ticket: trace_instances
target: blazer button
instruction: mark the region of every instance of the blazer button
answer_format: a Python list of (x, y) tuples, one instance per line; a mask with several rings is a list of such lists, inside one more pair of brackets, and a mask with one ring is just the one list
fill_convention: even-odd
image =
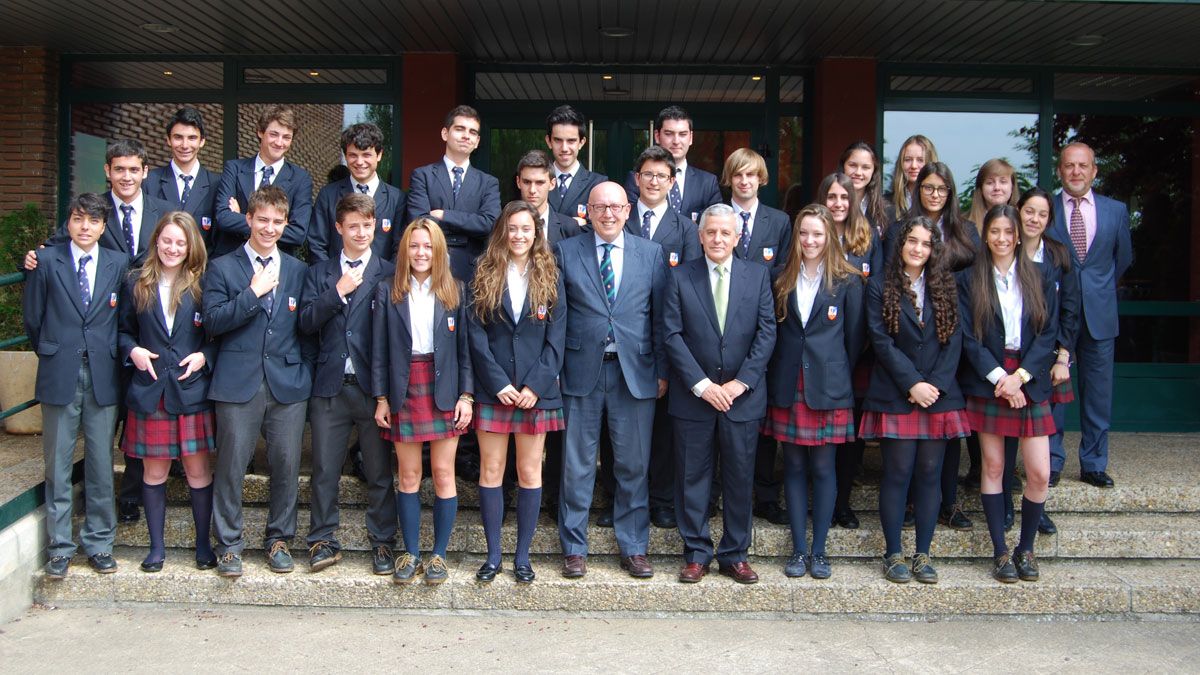
[(273, 334), (273, 329), (268, 328), (267, 333), (269, 335)]
[(440, 375), (440, 371), (435, 371), (435, 377), (441, 376)]
[(352, 332), (351, 330), (347, 330), (345, 333), (345, 334), (347, 337), (351, 337), (352, 336)]
[(340, 358), (344, 359), (348, 357), (347, 353), (342, 353), (340, 356)]

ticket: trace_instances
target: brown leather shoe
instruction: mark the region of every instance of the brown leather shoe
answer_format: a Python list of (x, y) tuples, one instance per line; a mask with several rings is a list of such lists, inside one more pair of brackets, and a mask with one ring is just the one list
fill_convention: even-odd
[(678, 576), (678, 581), (682, 583), (698, 583), (709, 571), (709, 565), (703, 565), (697, 562), (691, 562), (685, 564), (681, 569)]
[(733, 578), (736, 582), (744, 584), (753, 584), (759, 581), (758, 577), (747, 561), (740, 561), (728, 564), (719, 564), (719, 570), (720, 574)]
[(627, 571), (631, 577), (638, 578), (651, 578), (653, 575), (653, 568), (645, 555), (634, 555), (620, 559), (620, 565), (621, 569)]
[(568, 555), (564, 557), (561, 575), (566, 578), (581, 578), (587, 573), (586, 559), (583, 555)]

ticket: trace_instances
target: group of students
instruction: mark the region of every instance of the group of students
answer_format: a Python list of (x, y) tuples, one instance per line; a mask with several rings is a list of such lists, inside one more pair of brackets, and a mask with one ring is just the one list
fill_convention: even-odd
[[(611, 518), (625, 571), (639, 579), (654, 575), (647, 553), (649, 524), (678, 527), (685, 550), (680, 582), (699, 582), (716, 558), (720, 572), (744, 584), (759, 580), (747, 558), (753, 524), (782, 448), (786, 511), (768, 516), (791, 527), (793, 550), (783, 569), (788, 577), (832, 575), (825, 545), (830, 525), (859, 526), (848, 497), (867, 439), (879, 439), (884, 465), (880, 502), (888, 580), (937, 582), (929, 553), (936, 522), (966, 517), (946, 506), (944, 466), (958, 467), (958, 438), (978, 436), (982, 504), (995, 550), (992, 573), (999, 581), (1037, 580), (1034, 546), (1049, 485), (1058, 479), (1049, 439), (1061, 436), (1061, 405), (1071, 398), (1069, 365), (1097, 311), (1081, 291), (1090, 265), (1108, 257), (1111, 270), (1091, 273), (1112, 288), (1131, 260), (1127, 220), (1107, 221), (1122, 205), (1091, 193), (1096, 161), (1078, 142), (1061, 150), (1062, 198), (1035, 187), (1018, 195), (1013, 167), (993, 159), (978, 174), (971, 220), (959, 213), (954, 177), (924, 136), (904, 142), (889, 196), (872, 146), (855, 142), (794, 220), (757, 200), (769, 178), (763, 157), (745, 147), (729, 155), (720, 179), (687, 164), (692, 119), (675, 105), (660, 112), (652, 146), (641, 153), (623, 186), (579, 166), (587, 125), (580, 112), (562, 105), (547, 118), (547, 152), (532, 149), (519, 161), (514, 178), (522, 198), (500, 208), (499, 181), (468, 163), (479, 141), (480, 116), (464, 105), (446, 115), (444, 159), (414, 171), (408, 195), (377, 176), (384, 138), (372, 124), (353, 124), (340, 137), (349, 177), (326, 184), (311, 205), (311, 177), (284, 159), (297, 128), (293, 111), (271, 105), (258, 120), (259, 154), (228, 162), (219, 182), (196, 161), (205, 133), (198, 111), (182, 108), (166, 126), (173, 162), (145, 176), (145, 152), (136, 141), (114, 141), (105, 158), (112, 195), (79, 194), (57, 234), (26, 258), (25, 324), (40, 361), (35, 393), (43, 405), (50, 578), (64, 578), (72, 556), (70, 466), (77, 432), (85, 436), (85, 516), (80, 539), (93, 569), (110, 573), (116, 520), (109, 448), (120, 417), (124, 455), (141, 462), (140, 493), (152, 545), (140, 568), (154, 573), (164, 566), (165, 485), (172, 460), (180, 459), (188, 482), (196, 533), (196, 565), (230, 578), (242, 575), (244, 476), (261, 435), (270, 465), (270, 496), (264, 544), (271, 571), (292, 572), (303, 423), (313, 428), (309, 564), (314, 573), (338, 562), (338, 481), (355, 428), (368, 490), (367, 528), (374, 574), (435, 585), (448, 577), (446, 551), (457, 512), (455, 457), (460, 436), (474, 430), (480, 455), (479, 504), (488, 553), (475, 578), (488, 583), (500, 573), (505, 463), (515, 446), (517, 543), (512, 571), (518, 583), (534, 581), (529, 549), (543, 503), (543, 460), (568, 579), (586, 575), (589, 518), (599, 456), (613, 474)], [(1019, 540), (1011, 552), (1005, 540), (1007, 495), (1005, 439), (1018, 439), (1026, 475)], [(421, 555), (419, 490), (426, 442), (434, 490), (432, 550)], [(916, 524), (916, 552), (906, 560), (899, 532), (909, 516)], [(715, 548), (708, 527), (719, 494), (724, 534)], [(292, 255), (306, 242), (310, 266)], [(1067, 226), (1057, 203), (1074, 205)]]

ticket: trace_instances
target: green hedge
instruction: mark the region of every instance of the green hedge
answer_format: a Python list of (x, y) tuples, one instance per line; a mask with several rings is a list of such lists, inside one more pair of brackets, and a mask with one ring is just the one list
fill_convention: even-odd
[[(35, 248), (47, 238), (52, 230), (52, 226), (35, 205), (29, 202), (22, 209), (10, 212), (0, 217), (0, 273), (4, 274), (22, 270), (23, 257), (28, 250)], [(21, 305), (23, 284), (0, 287), (0, 339), (6, 339), (24, 334)], [(28, 344), (13, 349), (28, 349)]]

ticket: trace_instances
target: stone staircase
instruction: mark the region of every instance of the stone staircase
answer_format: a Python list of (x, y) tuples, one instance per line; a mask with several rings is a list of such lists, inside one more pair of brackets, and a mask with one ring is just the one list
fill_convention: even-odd
[[(1037, 539), (1043, 577), (1038, 583), (998, 584), (987, 573), (991, 547), (975, 491), (960, 492), (976, 527), (965, 533), (939, 527), (931, 550), (942, 579), (937, 586), (893, 585), (883, 580), (879, 563), (884, 543), (876, 509), (877, 451), (868, 450), (864, 486), (855, 489), (853, 503), (863, 526), (857, 530), (831, 529), (828, 544), (835, 571), (831, 580), (786, 579), (780, 569), (791, 548), (789, 528), (756, 519), (750, 558), (762, 580), (758, 585), (744, 587), (714, 573), (697, 586), (676, 583), (682, 545), (676, 531), (651, 528), (650, 553), (657, 574), (651, 580), (633, 580), (618, 569), (613, 531), (592, 526), (588, 576), (578, 581), (559, 577), (559, 544), (554, 522), (544, 514), (532, 545), (537, 582), (523, 587), (503, 573), (491, 584), (476, 584), (474, 574), (486, 549), (472, 485), (459, 481), (460, 513), (450, 545), (451, 580), (439, 587), (394, 587), (388, 577), (371, 576), (364, 520), (365, 492), (358, 480), (343, 476), (340, 490), (342, 563), (310, 575), (303, 542), (308, 522), (308, 480), (301, 476), (299, 530), (293, 548), (298, 570), (286, 576), (269, 573), (260, 547), (266, 515), (267, 477), (253, 474), (245, 482), (246, 553), (244, 577), (232, 582), (191, 566), (193, 533), (184, 481), (171, 479), (166, 532), (167, 565), (161, 574), (144, 574), (137, 568), (148, 543), (144, 522), (120, 526), (117, 536), (119, 571), (106, 577), (92, 573), (79, 558), (65, 582), (39, 582), (37, 601), (50, 605), (132, 603), (230, 604), (414, 609), (604, 612), (664, 614), (696, 612), (759, 615), (817, 615), (928, 616), (971, 615), (1163, 616), (1200, 617), (1200, 461), (1195, 436), (1116, 434), (1112, 472), (1118, 487), (1104, 491), (1078, 482), (1072, 464), (1047, 504), (1060, 532)], [(503, 529), (504, 569), (510, 570), (516, 523), (511, 516)], [(431, 518), (427, 509), (422, 522), (422, 549), (431, 546)], [(427, 506), (433, 499), (428, 479), (421, 492)], [(912, 532), (905, 532), (905, 551), (912, 552)], [(720, 516), (711, 523), (716, 538), (721, 530)]]

